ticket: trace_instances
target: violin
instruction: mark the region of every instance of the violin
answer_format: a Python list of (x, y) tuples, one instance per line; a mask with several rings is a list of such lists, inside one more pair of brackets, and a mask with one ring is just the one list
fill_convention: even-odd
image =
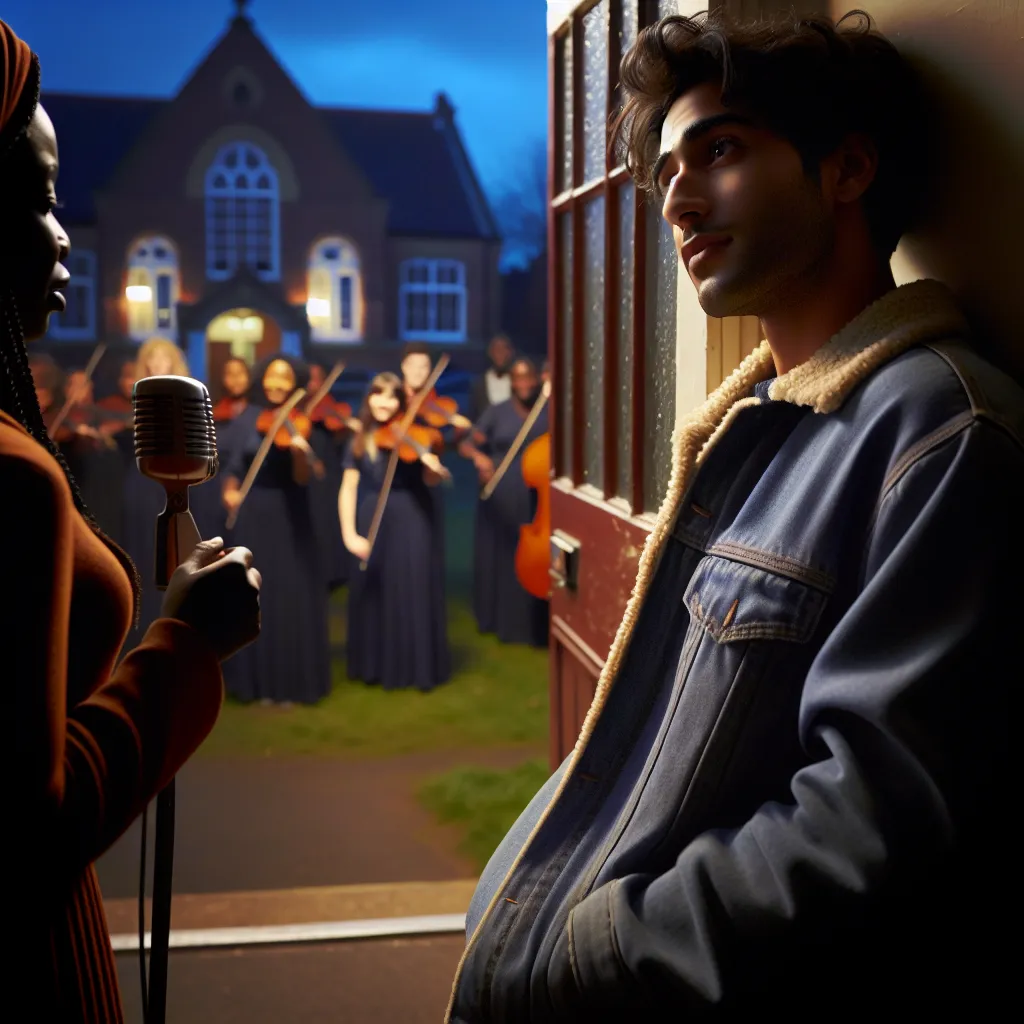
[(405, 462), (414, 462), (443, 445), (443, 439), (436, 429), (415, 424), (410, 425), (404, 435), (400, 434), (400, 429), (396, 421), (392, 421), (377, 428), (373, 435), (374, 441), (378, 448), (391, 451), (397, 446), (399, 458)]
[[(288, 416), (273, 438), (274, 445), (281, 448), (291, 448), (293, 439), (298, 436), (308, 441), (312, 432), (312, 424), (310, 418), (296, 409), (292, 409)], [(256, 427), (261, 434), (266, 435), (273, 425), (277, 410), (269, 407), (262, 410), (257, 420)], [(318, 478), (323, 478), (326, 473), (322, 462), (311, 449), (303, 448), (302, 450), (312, 470)]]
[(329, 396), (325, 396), (313, 409), (309, 414), (311, 421), (315, 424), (319, 424), (332, 433), (337, 433), (347, 429), (353, 429), (353, 412), (351, 407), (348, 403), (336, 401)]
[(244, 396), (238, 397), (224, 396), (214, 405), (212, 410), (214, 422), (225, 422), (233, 420), (247, 405), (247, 401)]
[(460, 429), (468, 429), (471, 425), (470, 421), (464, 416), (460, 414), (457, 402), (449, 397), (439, 396), (433, 388), (424, 400), (418, 415), (431, 427), (436, 428), (453, 425)]
[(526, 591), (537, 598), (549, 599), (551, 589), (551, 578), (549, 572), (551, 560), (550, 545), (550, 481), (551, 459), (550, 433), (545, 433), (536, 439), (524, 450), (521, 461), (523, 478), (528, 487), (537, 490), (537, 508), (532, 522), (520, 526), (519, 537), (515, 559), (515, 568), (517, 579)]

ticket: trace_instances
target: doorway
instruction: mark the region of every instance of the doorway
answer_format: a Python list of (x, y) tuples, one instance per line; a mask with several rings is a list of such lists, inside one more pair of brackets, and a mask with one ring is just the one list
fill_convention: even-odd
[(232, 357), (243, 359), (250, 368), (261, 359), (281, 350), (282, 330), (274, 319), (259, 311), (247, 308), (235, 308), (222, 313), (209, 322), (206, 333), (206, 370), (212, 399), (215, 403), (221, 397), (221, 382), (223, 365)]

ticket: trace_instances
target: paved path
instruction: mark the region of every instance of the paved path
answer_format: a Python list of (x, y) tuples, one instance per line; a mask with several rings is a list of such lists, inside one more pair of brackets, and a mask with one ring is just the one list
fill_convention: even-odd
[[(458, 832), (435, 822), (415, 801), (416, 784), (426, 776), (464, 763), (499, 768), (514, 766), (542, 752), (530, 747), (434, 752), (376, 761), (316, 758), (230, 759), (196, 758), (184, 768), (177, 781), (174, 893), (221, 893), (393, 882), (419, 882), (473, 878), (478, 872), (458, 851)], [(109, 899), (134, 898), (138, 891), (139, 827), (137, 822), (97, 864), (103, 895)], [(151, 821), (149, 851), (153, 846)]]
[[(451, 983), (465, 943), (462, 935), (427, 938), (367, 941), (320, 945), (173, 953), (169, 962), (167, 1024), (440, 1024), (449, 999)], [(135, 955), (119, 955), (117, 962), (127, 1024), (142, 1024), (139, 996), (138, 965)]]

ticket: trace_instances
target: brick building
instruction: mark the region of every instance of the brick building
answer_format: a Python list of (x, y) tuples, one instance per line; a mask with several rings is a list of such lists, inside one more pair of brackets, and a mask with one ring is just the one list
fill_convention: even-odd
[(214, 384), (229, 353), (253, 359), (278, 350), (329, 363), (341, 357), (352, 367), (394, 368), (401, 343), (422, 340), (452, 354), (453, 365), (475, 370), (487, 341), (501, 324), (500, 234), (454, 122), (454, 109), (441, 92), (432, 111), (415, 113), (316, 107), (309, 102), (265, 45), (238, 0), (239, 13), (175, 97), (165, 101), (44, 93), (41, 100), (56, 126), (60, 153), (61, 218), (72, 238), (67, 311), (54, 319), (45, 346), (63, 365), (82, 364), (99, 340), (108, 343), (107, 372), (149, 336), (168, 336), (184, 348), (193, 374)]

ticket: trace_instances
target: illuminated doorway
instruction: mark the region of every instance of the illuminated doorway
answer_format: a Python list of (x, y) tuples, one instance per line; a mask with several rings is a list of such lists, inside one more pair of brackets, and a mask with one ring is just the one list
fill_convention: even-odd
[(251, 368), (258, 360), (281, 350), (282, 332), (275, 320), (259, 311), (247, 308), (235, 308), (224, 312), (210, 321), (206, 333), (206, 371), (212, 399), (216, 401), (220, 397), (222, 369), (228, 359), (233, 357), (242, 358)]

